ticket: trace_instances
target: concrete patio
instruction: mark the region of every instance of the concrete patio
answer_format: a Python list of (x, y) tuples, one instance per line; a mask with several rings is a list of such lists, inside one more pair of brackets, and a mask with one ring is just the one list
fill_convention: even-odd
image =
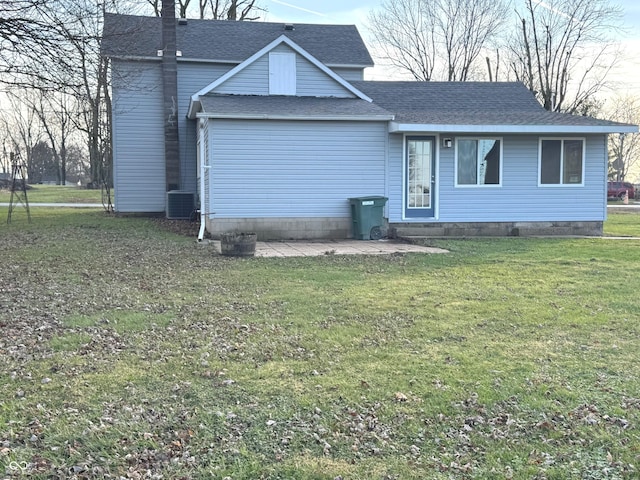
[[(447, 250), (404, 243), (392, 240), (367, 241), (363, 240), (328, 240), (326, 241), (291, 241), (257, 242), (255, 256), (260, 257), (298, 257), (332, 255), (385, 255), (401, 253), (420, 253), (435, 254), (448, 253)], [(220, 240), (212, 242), (219, 253), (220, 251)]]

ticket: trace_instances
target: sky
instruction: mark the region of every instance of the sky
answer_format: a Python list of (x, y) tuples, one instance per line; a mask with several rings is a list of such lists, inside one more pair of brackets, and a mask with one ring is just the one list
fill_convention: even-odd
[[(355, 24), (359, 29), (366, 42), (369, 34), (366, 27), (368, 15), (372, 10), (380, 8), (383, 0), (262, 0), (261, 4), (267, 7), (268, 12), (264, 17), (265, 21), (278, 22), (303, 23), (322, 23)], [(616, 83), (616, 93), (627, 93), (640, 96), (640, 2), (636, 0), (610, 0), (611, 5), (619, 5), (624, 13), (624, 28), (616, 32), (621, 48), (623, 59), (619, 66), (611, 73), (610, 79)], [(365, 72), (366, 78), (380, 80), (388, 77), (387, 72), (379, 68)]]

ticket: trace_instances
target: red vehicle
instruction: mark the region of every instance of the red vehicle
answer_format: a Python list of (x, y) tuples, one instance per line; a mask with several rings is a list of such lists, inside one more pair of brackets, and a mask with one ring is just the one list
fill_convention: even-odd
[(635, 199), (635, 189), (634, 185), (628, 182), (624, 182), (608, 181), (608, 191), (607, 196), (610, 198), (618, 198), (622, 199), (627, 192), (628, 194), (628, 199)]

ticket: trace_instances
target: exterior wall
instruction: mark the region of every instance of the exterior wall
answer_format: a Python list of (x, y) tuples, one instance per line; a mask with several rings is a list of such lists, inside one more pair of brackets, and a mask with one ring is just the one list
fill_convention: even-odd
[(196, 121), (186, 118), (191, 96), (214, 81), (234, 67), (234, 65), (190, 62), (182, 62), (178, 60), (178, 94), (179, 98), (178, 109), (178, 117), (180, 148), (181, 172), (181, 190), (192, 192), (197, 192), (199, 188), (197, 184), (196, 151), (197, 140), (196, 133)]
[[(161, 66), (159, 62), (135, 62), (114, 60), (112, 66), (114, 111), (113, 115), (114, 131), (114, 183), (116, 191), (116, 212), (164, 212), (166, 199), (165, 184), (163, 112)], [(191, 95), (203, 88), (231, 69), (234, 65), (188, 62), (178, 62), (178, 120), (180, 144), (181, 184), (180, 189), (197, 193), (196, 144), (196, 121), (185, 118)]]
[(160, 62), (124, 62), (113, 60), (112, 65), (113, 115), (115, 208), (117, 212), (164, 212), (166, 199), (165, 184), (163, 110), (161, 68)]
[(403, 195), (403, 136), (394, 134), (390, 136), (389, 214), (391, 224), (411, 223), (518, 222), (602, 222), (606, 217), (605, 191), (607, 160), (606, 135), (594, 135), (582, 137), (586, 139), (584, 186), (538, 186), (539, 151), (539, 136), (511, 135), (499, 136), (503, 141), (502, 185), (498, 187), (455, 187), (454, 148), (439, 147), (436, 160), (437, 166), (436, 217), (432, 219), (404, 219), (402, 215)]
[[(385, 178), (387, 122), (315, 122), (209, 120), (210, 163), (212, 175), (208, 223), (208, 230), (213, 234), (245, 227), (258, 232), (261, 239), (275, 230), (283, 235), (278, 238), (318, 238), (323, 231), (330, 237), (345, 237), (350, 225), (349, 197), (383, 195), (385, 191)], [(269, 226), (278, 224), (276, 229)]]
[(346, 80), (350, 82), (355, 81), (364, 81), (364, 69), (360, 68), (355, 68), (333, 67), (332, 70)]
[[(221, 94), (250, 95), (269, 95), (269, 52), (264, 55), (214, 89), (212, 93)], [(352, 98), (355, 96), (334, 80), (329, 77), (317, 67), (300, 55), (296, 54), (296, 67), (297, 81), (296, 96), (328, 96)], [(295, 52), (291, 48), (285, 45), (281, 45), (274, 48), (271, 52)]]

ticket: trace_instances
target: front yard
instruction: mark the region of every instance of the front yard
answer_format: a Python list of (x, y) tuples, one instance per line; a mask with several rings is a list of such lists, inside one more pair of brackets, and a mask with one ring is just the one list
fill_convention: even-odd
[[(171, 233), (152, 220), (110, 217), (99, 211), (32, 209), (33, 224), (18, 219), (0, 229), (3, 260), (0, 267), (0, 478), (401, 479), (631, 479), (640, 476), (640, 240), (518, 238), (438, 241), (433, 244), (451, 251), (447, 255), (337, 256), (279, 259), (237, 259), (220, 257), (191, 239)], [(640, 216), (612, 216), (606, 230), (613, 235), (635, 234)], [(0, 207), (3, 222), (8, 209)]]

